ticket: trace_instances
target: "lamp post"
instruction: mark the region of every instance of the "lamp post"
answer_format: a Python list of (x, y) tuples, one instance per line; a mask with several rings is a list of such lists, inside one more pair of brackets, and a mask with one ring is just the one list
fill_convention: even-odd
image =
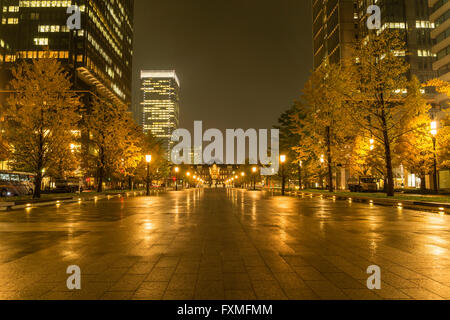
[(303, 188), (302, 173), (303, 161), (299, 161), (299, 165), (298, 167), (299, 173), (298, 171), (299, 175), (298, 177), (299, 181), (299, 190), (302, 190)]
[(252, 168), (253, 176), (253, 190), (256, 190), (256, 176), (257, 168), (255, 167)]
[(152, 156), (150, 155), (146, 155), (147, 171), (146, 189), (146, 195), (149, 196), (150, 194), (150, 163), (152, 159)]
[(190, 188), (190, 179), (189, 181), (191, 174), (192, 173), (188, 172), (186, 173), (187, 179), (187, 183), (186, 184), (187, 188)]
[(282, 179), (282, 196), (286, 195), (285, 194), (285, 174), (284, 165), (286, 161), (286, 157), (285, 155), (281, 155), (280, 158), (281, 167)]
[(175, 170), (175, 188), (176, 186), (175, 190), (178, 191), (178, 174), (180, 170), (179, 167), (175, 167), (174, 172)]
[(437, 123), (436, 121), (432, 121), (431, 124), (431, 132), (433, 144), (433, 151), (434, 155), (433, 166), (433, 172), (434, 176), (433, 181), (434, 193), (438, 193), (439, 190), (438, 185), (437, 163), (437, 158), (436, 141), (436, 137), (438, 132)]

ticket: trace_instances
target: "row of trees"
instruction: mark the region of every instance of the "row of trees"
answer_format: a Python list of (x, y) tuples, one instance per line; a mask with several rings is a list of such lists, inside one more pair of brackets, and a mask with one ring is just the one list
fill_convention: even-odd
[(42, 181), (46, 175), (53, 178), (80, 177), (95, 177), (96, 190), (101, 192), (106, 178), (116, 182), (132, 184), (132, 180), (139, 180), (146, 176), (145, 154), (152, 154), (151, 173), (152, 179), (159, 179), (168, 173), (168, 164), (164, 157), (164, 152), (160, 142), (150, 135), (144, 135), (140, 127), (135, 124), (125, 106), (112, 103), (105, 99), (95, 96), (83, 97), (73, 90), (69, 77), (60, 63), (56, 59), (45, 58), (28, 62), (20, 62), (12, 71), (13, 79), (10, 83), (12, 93), (7, 102), (2, 108), (3, 122), (3, 135), (1, 143), (2, 158), (7, 159), (13, 169), (32, 173), (36, 175), (34, 197), (40, 197)]
[[(422, 178), (422, 188), (425, 188), (425, 176), (430, 173), (433, 167), (434, 153), (432, 139), (430, 132), (430, 106), (424, 96), (424, 88), (416, 78), (408, 79), (409, 65), (405, 58), (405, 45), (398, 34), (387, 31), (362, 40), (354, 46), (352, 59), (336, 65), (325, 61), (322, 66), (314, 71), (303, 90), (301, 98), (293, 107), (282, 115), (279, 121), (282, 138), (280, 142), (282, 151), (290, 154), (290, 159), (296, 159), (290, 164), (291, 172), (298, 175), (301, 184), (325, 180), (329, 190), (333, 191), (333, 170), (337, 167), (349, 167), (356, 176), (376, 176), (384, 179), (386, 192), (390, 196), (394, 196), (394, 167), (401, 164), (410, 172)], [(436, 138), (439, 164), (442, 168), (449, 165), (450, 134), (448, 113), (441, 122), (439, 132)], [(448, 82), (433, 81), (427, 85), (437, 86), (440, 91), (448, 90)]]

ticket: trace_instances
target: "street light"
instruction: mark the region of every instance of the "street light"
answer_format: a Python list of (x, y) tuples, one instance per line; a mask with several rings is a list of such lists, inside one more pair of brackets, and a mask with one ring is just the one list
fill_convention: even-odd
[(280, 158), (281, 167), (282, 179), (282, 196), (286, 195), (285, 194), (285, 177), (284, 166), (287, 159), (286, 155), (281, 155)]
[(252, 168), (253, 176), (253, 190), (256, 190), (256, 176), (257, 168), (255, 167)]
[(186, 173), (187, 178), (186, 185), (187, 188), (190, 188), (190, 183), (189, 179), (191, 175), (191, 173), (189, 172)]
[(436, 137), (438, 133), (438, 125), (436, 121), (432, 121), (431, 124), (431, 132), (433, 144), (434, 159), (433, 168), (434, 174), (433, 185), (435, 193), (438, 193), (439, 190), (438, 185), (437, 163), (437, 158), (436, 141)]
[(150, 194), (150, 163), (152, 159), (152, 156), (150, 155), (146, 155), (145, 159), (147, 164), (147, 174), (146, 189), (146, 193), (148, 197)]
[(178, 191), (178, 174), (180, 170), (179, 167), (175, 167), (174, 172), (175, 170), (176, 175), (175, 180), (176, 191)]

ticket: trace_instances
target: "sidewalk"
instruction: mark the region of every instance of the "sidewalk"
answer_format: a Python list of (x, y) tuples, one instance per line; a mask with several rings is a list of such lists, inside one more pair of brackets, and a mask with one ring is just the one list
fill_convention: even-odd
[[(116, 191), (101, 193), (84, 193), (76, 195), (59, 195), (55, 194), (54, 197), (50, 197), (41, 199), (21, 199), (13, 201), (8, 202), (4, 201), (0, 201), (0, 211), (6, 211), (22, 209), (29, 209), (37, 207), (53, 206), (58, 205), (56, 206), (66, 203), (79, 203), (91, 201), (96, 201), (104, 199), (113, 199), (111, 198), (126, 196), (126, 197), (135, 196), (140, 196), (145, 195), (146, 191), (139, 190), (141, 191), (124, 191), (122, 192)], [(151, 193), (160, 192), (160, 190), (152, 190)]]
[[(388, 198), (381, 193), (378, 197), (371, 194), (363, 195), (359, 193), (342, 192), (330, 193), (328, 191), (316, 190), (306, 190), (304, 191), (286, 191), (286, 195), (297, 197), (309, 197), (311, 198), (316, 197), (324, 199), (329, 199), (334, 201), (341, 200), (355, 202), (367, 203), (371, 205), (375, 205), (388, 206), (415, 210), (435, 212), (441, 214), (450, 214), (450, 201), (450, 197), (441, 196), (415, 195), (396, 194), (396, 196), (392, 198)], [(281, 190), (265, 190), (277, 194), (281, 194)], [(430, 198), (430, 200), (419, 199), (414, 201), (414, 197), (421, 198)], [(445, 201), (431, 201), (433, 199), (443, 200)], [(449, 202), (446, 202), (447, 198)]]

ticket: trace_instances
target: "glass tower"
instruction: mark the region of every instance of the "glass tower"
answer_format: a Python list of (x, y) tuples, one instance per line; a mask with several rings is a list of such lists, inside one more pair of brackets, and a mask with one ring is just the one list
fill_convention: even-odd
[[(43, 57), (45, 52), (49, 50), (51, 56), (59, 59), (72, 77), (74, 86), (78, 90), (106, 97), (118, 104), (125, 104), (129, 109), (131, 102), (132, 54), (133, 40), (133, 0), (50, 0), (46, 1), (10, 0), (0, 0), (0, 54), (1, 80), (0, 87), (4, 87), (11, 65), (19, 60)], [(72, 13), (67, 13), (67, 8), (73, 5), (79, 6), (81, 26), (79, 30), (69, 28), (67, 22)]]
[(171, 138), (173, 131), (179, 127), (179, 101), (180, 83), (175, 71), (141, 71), (142, 89), (141, 87), (143, 100), (141, 104), (142, 116), (142, 125), (145, 132), (151, 132), (157, 138), (163, 141), (164, 145), (169, 155), (173, 145)]

